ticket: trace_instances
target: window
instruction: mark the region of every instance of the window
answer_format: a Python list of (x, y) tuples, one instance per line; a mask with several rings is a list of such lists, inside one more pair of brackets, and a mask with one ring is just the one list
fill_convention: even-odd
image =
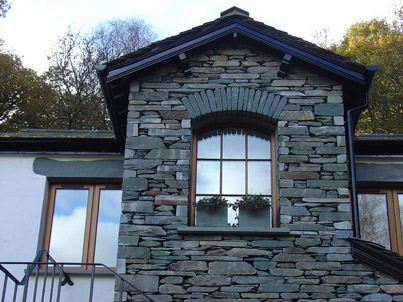
[(361, 192), (358, 196), (360, 227), (361, 237), (366, 240), (374, 242), (403, 255), (402, 230), (403, 224), (403, 190), (380, 190), (376, 191), (372, 190), (361, 190)]
[[(193, 167), (196, 167), (192, 171), (192, 205), (203, 197), (218, 196), (225, 198), (231, 203), (240, 198), (247, 195), (261, 195), (274, 201), (273, 196), (275, 191), (271, 181), (276, 178), (272, 176), (275, 169), (272, 162), (274, 149), (272, 135), (271, 133), (267, 133), (248, 128), (228, 127), (201, 132), (196, 134), (193, 139)], [(236, 226), (238, 217), (237, 212), (229, 208), (227, 224)], [(193, 225), (197, 219), (196, 211), (194, 206), (191, 206), (191, 221)], [(272, 221), (277, 221), (274, 217)]]
[(77, 262), (102, 263), (111, 267), (115, 267), (118, 242), (118, 233), (121, 210), (121, 187), (102, 185), (51, 185), (46, 221), (44, 241), (44, 247), (55, 260), (61, 262)]

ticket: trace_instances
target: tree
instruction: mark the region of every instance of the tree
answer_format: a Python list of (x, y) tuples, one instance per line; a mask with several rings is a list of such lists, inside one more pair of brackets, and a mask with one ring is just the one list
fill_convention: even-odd
[(60, 39), (56, 47), (48, 58), (50, 65), (49, 69), (45, 72), (46, 81), (54, 88), (57, 98), (55, 106), (55, 116), (59, 122), (59, 128), (78, 129), (107, 129), (111, 127), (96, 73), (93, 67), (102, 61), (114, 59), (122, 55), (136, 50), (152, 42), (157, 37), (145, 22), (139, 19), (127, 19), (125, 20), (115, 20), (103, 23), (88, 33), (74, 32), (69, 28), (65, 36)]
[(59, 40), (57, 47), (48, 58), (50, 65), (49, 69), (44, 74), (47, 82), (51, 85), (55, 92), (57, 100), (54, 105), (54, 115), (58, 122), (57, 124), (58, 128), (77, 129), (104, 129), (108, 128), (108, 117), (105, 106), (102, 101), (101, 93), (94, 67), (97, 60), (95, 45), (94, 40), (90, 37), (85, 36), (79, 33), (72, 33), (70, 28), (66, 35)]
[(98, 58), (101, 61), (107, 61), (112, 60), (146, 46), (156, 40), (157, 36), (145, 22), (144, 20), (136, 18), (131, 18), (127, 19), (116, 19), (99, 24), (92, 32), (92, 36), (95, 42)]
[(31, 69), (24, 68), (19, 57), (13, 54), (5, 53), (0, 53), (0, 129), (3, 131), (13, 131), (22, 128), (44, 128), (52, 126), (53, 121), (53, 117), (50, 113), (54, 98), (51, 87), (39, 76)]
[(403, 133), (403, 82), (403, 10), (401, 6), (396, 12), (396, 20), (390, 24), (384, 19), (374, 19), (367, 22), (360, 22), (353, 25), (349, 28), (343, 40), (340, 44), (331, 45), (329, 48), (337, 53), (350, 58), (359, 63), (366, 65), (378, 65), (378, 69), (369, 94), (369, 106), (367, 110), (363, 112), (357, 129), (358, 132), (381, 133)]
[(0, 0), (0, 17), (6, 18), (4, 17), (6, 17), (6, 13), (10, 10), (11, 6), (9, 2), (6, 0)]

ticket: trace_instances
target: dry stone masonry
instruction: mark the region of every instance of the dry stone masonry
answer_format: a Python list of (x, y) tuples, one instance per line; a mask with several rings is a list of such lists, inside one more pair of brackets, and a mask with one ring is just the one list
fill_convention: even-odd
[[(241, 45), (234, 49), (229, 45), (220, 45), (188, 59), (193, 75), (186, 77), (176, 65), (169, 66), (145, 77), (136, 79), (131, 83), (123, 189), (123, 198), (118, 255), (118, 271), (157, 301), (280, 301), (284, 302), (325, 301), (403, 301), (403, 288), (399, 281), (353, 260), (348, 240), (336, 238), (336, 230), (351, 230), (342, 88), (341, 84), (296, 64), (292, 65), (285, 79), (277, 77), (281, 59), (247, 45)], [(288, 235), (218, 234), (205, 233), (181, 234), (177, 228), (188, 226), (189, 188), (192, 124), (216, 116), (235, 117), (249, 115), (268, 124), (276, 130), (276, 156), (280, 226), (289, 229)], [(128, 292), (128, 301), (142, 301), (141, 296), (135, 292)]]

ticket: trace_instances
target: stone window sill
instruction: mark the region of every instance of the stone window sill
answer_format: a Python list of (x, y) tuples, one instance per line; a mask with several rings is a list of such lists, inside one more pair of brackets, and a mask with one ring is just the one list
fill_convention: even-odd
[(182, 235), (193, 234), (200, 234), (204, 235), (209, 234), (214, 235), (218, 234), (223, 235), (249, 235), (272, 236), (286, 236), (290, 234), (290, 230), (286, 228), (275, 228), (253, 227), (238, 227), (234, 228), (226, 227), (204, 227), (191, 226), (187, 227), (178, 227), (178, 233)]

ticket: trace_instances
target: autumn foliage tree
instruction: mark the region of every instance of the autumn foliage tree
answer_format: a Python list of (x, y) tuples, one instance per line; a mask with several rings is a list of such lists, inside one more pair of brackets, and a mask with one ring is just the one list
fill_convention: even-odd
[(374, 19), (367, 22), (360, 22), (355, 24), (350, 27), (341, 43), (327, 46), (332, 50), (357, 62), (366, 65), (378, 65), (378, 69), (369, 93), (369, 106), (367, 110), (363, 112), (357, 129), (358, 132), (377, 133), (403, 133), (403, 11), (401, 6), (395, 13), (395, 20), (392, 22), (388, 22), (384, 19)]
[(55, 101), (55, 96), (51, 87), (33, 70), (23, 67), (21, 60), (17, 55), (9, 53), (3, 52), (0, 55), (0, 127), (1, 131), (13, 131), (22, 128), (46, 128), (51, 127), (54, 123), (54, 117), (52, 114), (52, 107)]
[(111, 127), (108, 115), (99, 83), (94, 67), (101, 62), (111, 60), (144, 46), (155, 40), (156, 36), (151, 29), (143, 20), (134, 18), (130, 19), (108, 21), (85, 33), (79, 31), (74, 32), (70, 27), (64, 36), (60, 38), (57, 44), (48, 57), (49, 67), (41, 77), (34, 71), (23, 67), (21, 60), (18, 56), (8, 53), (1, 49), (2, 43), (0, 38), (0, 131), (14, 131), (23, 128), (93, 129), (107, 129)]

